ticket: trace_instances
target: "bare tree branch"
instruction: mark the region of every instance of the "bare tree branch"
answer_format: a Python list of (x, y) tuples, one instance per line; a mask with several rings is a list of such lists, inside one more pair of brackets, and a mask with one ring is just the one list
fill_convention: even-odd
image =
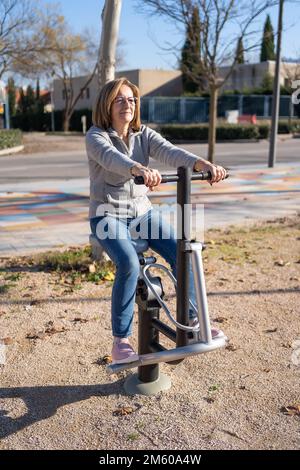
[[(173, 0), (140, 0), (137, 2), (144, 12), (153, 15), (161, 16), (173, 22), (189, 27), (189, 33), (192, 27), (191, 19), (193, 10), (197, 8), (199, 13), (200, 29), (200, 37), (194, 39), (200, 42), (200, 58), (201, 64), (196, 73), (192, 68), (185, 71), (194, 82), (206, 86), (211, 95), (210, 106), (209, 147), (209, 158), (212, 162), (214, 153), (216, 121), (216, 108), (218, 91), (230, 77), (238, 61), (237, 46), (238, 40), (248, 39), (251, 44), (244, 47), (245, 51), (253, 49), (257, 46), (261, 38), (257, 39), (257, 28), (251, 30), (257, 18), (269, 8), (278, 4), (278, 0)], [(227, 64), (229, 68), (225, 77), (221, 77), (219, 71), (220, 66)]]

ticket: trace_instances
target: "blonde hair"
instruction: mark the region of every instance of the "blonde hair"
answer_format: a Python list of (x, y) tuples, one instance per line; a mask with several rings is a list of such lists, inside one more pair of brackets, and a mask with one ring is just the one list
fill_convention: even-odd
[(93, 114), (92, 119), (95, 126), (102, 128), (106, 130), (112, 125), (111, 118), (111, 108), (114, 100), (117, 96), (121, 87), (124, 85), (128, 86), (132, 91), (134, 96), (137, 100), (134, 112), (134, 117), (129, 126), (135, 131), (139, 131), (141, 126), (140, 113), (140, 93), (138, 87), (133, 84), (125, 77), (122, 77), (117, 79), (110, 81), (103, 86), (99, 93), (93, 109)]

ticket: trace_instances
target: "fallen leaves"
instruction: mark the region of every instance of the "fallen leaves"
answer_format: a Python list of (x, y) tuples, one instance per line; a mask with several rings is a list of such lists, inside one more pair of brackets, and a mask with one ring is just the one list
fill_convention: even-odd
[(75, 317), (72, 321), (72, 322), (77, 323), (87, 323), (89, 320), (85, 318), (77, 317)]
[(110, 272), (109, 272), (103, 276), (103, 279), (107, 281), (112, 281), (116, 278), (115, 277), (114, 273)]
[(288, 266), (290, 265), (290, 262), (288, 261), (286, 262), (281, 259), (278, 260), (273, 263), (275, 264), (273, 265), (281, 267)]
[(237, 347), (233, 344), (232, 343), (228, 343), (225, 347), (225, 349), (231, 352), (233, 352), (237, 350), (239, 348)]
[(66, 327), (63, 325), (55, 324), (52, 320), (51, 322), (50, 320), (46, 326), (45, 334), (51, 335), (68, 331)]
[(127, 416), (129, 414), (133, 413), (135, 411), (132, 407), (128, 406), (121, 406), (114, 410), (113, 412), (113, 416)]
[(26, 338), (31, 340), (40, 339), (45, 339), (46, 336), (50, 336), (52, 335), (69, 331), (65, 326), (60, 324), (56, 324), (52, 321), (50, 321), (45, 325), (45, 329), (40, 331), (34, 330), (30, 332), (26, 335)]
[(6, 338), (0, 338), (0, 344), (9, 345), (13, 343), (13, 339), (9, 337), (4, 337)]
[(89, 273), (93, 273), (92, 274), (96, 272), (96, 266), (93, 262), (93, 264), (90, 264), (88, 268), (89, 269)]
[(26, 336), (26, 338), (30, 340), (43, 339), (46, 337), (45, 333), (41, 331), (39, 332), (33, 331), (29, 333)]
[(100, 365), (104, 365), (111, 364), (112, 362), (112, 356), (110, 355), (103, 355), (105, 356), (101, 357), (95, 361), (95, 364)]
[(263, 333), (268, 333), (266, 334), (277, 332), (278, 328), (276, 327), (275, 328), (271, 328), (263, 331), (265, 332)]
[(287, 415), (292, 416), (300, 416), (300, 404), (294, 404), (296, 405), (288, 406), (284, 407), (284, 405), (281, 409), (281, 412)]
[(219, 323), (225, 323), (229, 320), (225, 317), (219, 316), (215, 318), (214, 317), (213, 321)]

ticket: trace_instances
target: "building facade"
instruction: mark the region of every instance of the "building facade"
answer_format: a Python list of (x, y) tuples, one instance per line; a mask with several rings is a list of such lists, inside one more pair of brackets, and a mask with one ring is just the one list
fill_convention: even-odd
[[(133, 83), (139, 87), (142, 97), (159, 96), (180, 96), (182, 93), (182, 85), (181, 72), (174, 70), (161, 70), (135, 69), (116, 72), (116, 78), (125, 76)], [(94, 77), (92, 81), (86, 89), (82, 93), (74, 109), (91, 109), (96, 99), (98, 91), (98, 84), (97, 77)], [(65, 91), (61, 80), (54, 80), (53, 95), (54, 106), (55, 110), (62, 110), (65, 106)], [(88, 79), (87, 75), (73, 78), (73, 83), (74, 97), (78, 94)]]
[[(223, 91), (232, 91), (236, 90), (240, 92), (247, 89), (250, 90), (254, 88), (258, 88), (262, 85), (263, 81), (268, 75), (274, 77), (275, 75), (275, 61), (265, 61), (267, 62), (253, 63), (237, 64), (231, 75), (227, 80), (222, 88)], [(280, 85), (286, 86), (291, 79), (296, 79), (297, 75), (300, 79), (300, 65), (296, 63), (282, 63), (280, 70)], [(224, 78), (228, 72), (229, 67), (224, 66), (219, 69), (221, 78)]]
[[(135, 69), (116, 72), (116, 77), (126, 76), (133, 83), (139, 87), (142, 98), (161, 97), (179, 97), (183, 94), (181, 70), (163, 70)], [(241, 92), (247, 89), (259, 88), (267, 75), (274, 76), (275, 72), (275, 61), (266, 61), (266, 62), (251, 64), (237, 64), (234, 70), (222, 88), (223, 91), (237, 91)], [(87, 88), (83, 91), (75, 107), (76, 110), (81, 109), (92, 109), (98, 93), (98, 84), (97, 77), (94, 78)], [(292, 79), (300, 78), (300, 65), (293, 63), (283, 63), (281, 67), (280, 84), (285, 85)], [(54, 80), (53, 102), (55, 111), (64, 109), (66, 96), (62, 84), (61, 80)], [(77, 96), (87, 80), (88, 76), (82, 76), (73, 78), (73, 84), (74, 96)], [(229, 67), (224, 66), (219, 69), (220, 76), (225, 77), (228, 72)]]

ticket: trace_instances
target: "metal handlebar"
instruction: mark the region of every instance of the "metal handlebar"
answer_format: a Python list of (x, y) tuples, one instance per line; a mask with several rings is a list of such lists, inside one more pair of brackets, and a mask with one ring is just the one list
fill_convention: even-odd
[[(192, 181), (199, 180), (210, 180), (212, 175), (210, 171), (206, 172), (195, 172), (191, 174), (191, 179)], [(161, 183), (177, 182), (179, 179), (179, 177), (177, 173), (173, 174), (168, 174), (162, 175), (162, 178)], [(140, 185), (144, 184), (144, 177), (142, 176), (138, 176), (134, 177), (134, 183), (138, 185)], [(229, 174), (227, 172), (225, 179), (228, 178)]]

